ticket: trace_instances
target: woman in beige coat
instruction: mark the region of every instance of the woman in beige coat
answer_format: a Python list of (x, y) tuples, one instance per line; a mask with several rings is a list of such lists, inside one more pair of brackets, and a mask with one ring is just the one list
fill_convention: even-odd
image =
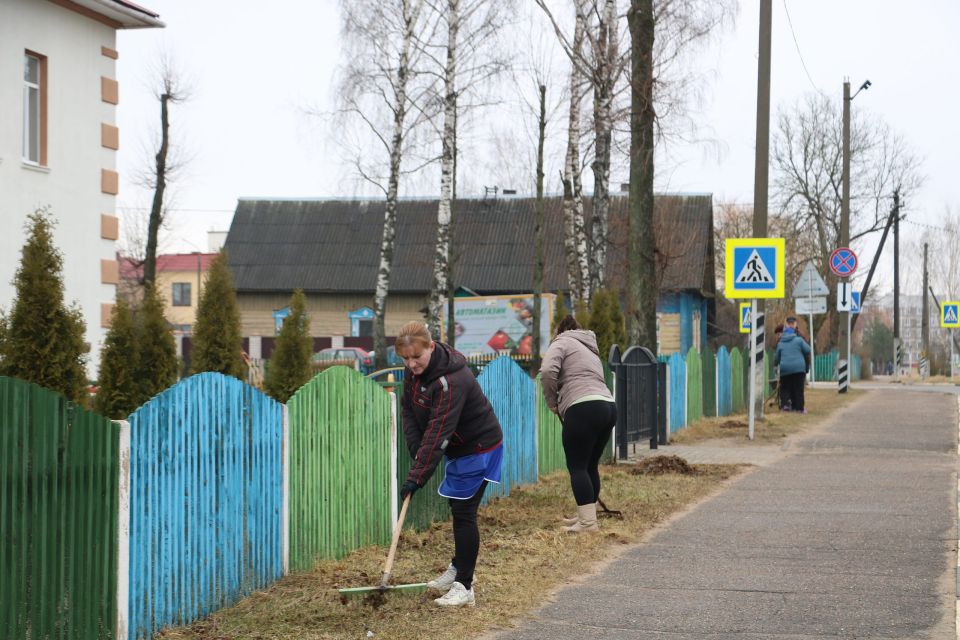
[(616, 408), (612, 397), (605, 383), (595, 335), (592, 331), (582, 330), (574, 318), (568, 314), (558, 325), (557, 333), (544, 357), (541, 369), (542, 388), (548, 407), (559, 416), (563, 425), (562, 441), (573, 492), (577, 505), (577, 516), (566, 529), (570, 532), (597, 531), (596, 507), (601, 486), (598, 466), (616, 420)]

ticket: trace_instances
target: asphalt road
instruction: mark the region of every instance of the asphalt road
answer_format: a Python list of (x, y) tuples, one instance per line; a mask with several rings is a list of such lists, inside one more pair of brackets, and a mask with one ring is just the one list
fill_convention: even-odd
[(789, 454), (753, 471), (656, 532), (650, 540), (629, 550), (599, 573), (562, 590), (532, 618), (494, 636), (501, 639), (536, 640), (580, 638), (612, 639), (732, 639), (915, 638), (956, 640), (957, 554), (957, 438), (958, 399), (953, 394), (884, 385), (834, 417), (825, 427), (791, 445)]

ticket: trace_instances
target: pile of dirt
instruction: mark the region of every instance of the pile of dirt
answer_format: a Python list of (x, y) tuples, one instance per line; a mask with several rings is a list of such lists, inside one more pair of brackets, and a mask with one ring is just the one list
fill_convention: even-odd
[(747, 423), (739, 421), (733, 420), (727, 420), (719, 425), (719, 428), (724, 429), (745, 429), (748, 427)]
[(682, 475), (698, 475), (701, 473), (684, 459), (678, 456), (666, 456), (660, 455), (641, 460), (629, 473), (636, 475), (663, 475), (669, 473), (674, 473)]

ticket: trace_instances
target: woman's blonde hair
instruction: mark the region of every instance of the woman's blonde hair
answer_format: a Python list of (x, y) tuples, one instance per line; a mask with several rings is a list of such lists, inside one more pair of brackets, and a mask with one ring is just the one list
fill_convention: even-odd
[(403, 325), (395, 340), (395, 347), (398, 351), (402, 348), (411, 347), (423, 349), (429, 348), (432, 342), (432, 338), (426, 325), (420, 321), (412, 321)]

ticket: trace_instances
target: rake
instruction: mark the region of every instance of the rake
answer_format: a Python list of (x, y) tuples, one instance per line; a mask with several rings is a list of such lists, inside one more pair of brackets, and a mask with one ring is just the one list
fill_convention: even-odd
[(395, 525), (391, 544), (379, 586), (338, 589), (341, 596), (364, 596), (374, 593), (384, 594), (388, 591), (397, 591), (413, 593), (427, 589), (427, 583), (416, 583), (401, 585), (388, 585), (393, 566), (400, 535), (411, 496), (407, 495), (404, 501), (397, 521)]

